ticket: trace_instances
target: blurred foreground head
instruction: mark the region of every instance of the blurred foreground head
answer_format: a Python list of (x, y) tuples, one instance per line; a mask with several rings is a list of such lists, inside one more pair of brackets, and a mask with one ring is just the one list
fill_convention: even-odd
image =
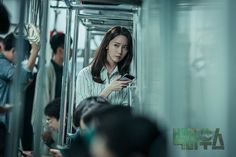
[(2, 3), (1, 1), (0, 4), (0, 34), (4, 34), (8, 32), (9, 30), (10, 25), (9, 14), (7, 10), (3, 4)]
[(165, 137), (161, 131), (155, 123), (144, 117), (136, 116), (125, 116), (123, 117), (110, 118), (105, 120), (96, 128), (95, 133), (92, 139), (91, 144), (91, 151), (92, 157), (166, 157), (166, 150), (167, 146)]
[(88, 117), (85, 119), (91, 119), (89, 118), (93, 115), (92, 113), (97, 110), (103, 107), (104, 106), (109, 106), (110, 104), (105, 98), (98, 96), (92, 96), (87, 98), (83, 100), (82, 100), (76, 108), (73, 114), (73, 122), (75, 127), (81, 127), (82, 119), (84, 119), (84, 117)]

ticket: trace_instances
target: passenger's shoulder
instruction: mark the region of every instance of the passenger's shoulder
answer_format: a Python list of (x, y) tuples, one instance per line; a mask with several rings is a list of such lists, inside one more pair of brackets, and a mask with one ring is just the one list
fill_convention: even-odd
[(91, 73), (91, 66), (88, 66), (84, 68), (79, 72), (82, 73)]
[(47, 62), (45, 66), (47, 72), (48, 71), (54, 71), (54, 68), (52, 63), (51, 62)]
[(90, 78), (91, 76), (91, 68), (92, 67), (88, 66), (79, 71), (78, 76), (80, 78)]
[(7, 65), (12, 65), (10, 61), (7, 59), (2, 57), (1, 59), (0, 57), (0, 63), (4, 65), (4, 64)]

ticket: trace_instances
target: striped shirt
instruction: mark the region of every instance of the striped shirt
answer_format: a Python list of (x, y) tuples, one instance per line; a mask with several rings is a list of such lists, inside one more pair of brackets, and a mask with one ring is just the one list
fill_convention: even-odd
[[(86, 66), (88, 67), (83, 68), (78, 74), (76, 82), (76, 103), (77, 105), (84, 99), (91, 96), (99, 96), (100, 94), (110, 83), (111, 82), (119, 76), (118, 67), (115, 68), (112, 72), (110, 78), (107, 70), (104, 66), (102, 69), (100, 75), (102, 80), (104, 80), (104, 82), (103, 84), (93, 81), (91, 71), (91, 66)], [(121, 89), (123, 90), (118, 91), (114, 91), (106, 98), (113, 104), (123, 104), (127, 105), (128, 103), (128, 89), (126, 88)]]

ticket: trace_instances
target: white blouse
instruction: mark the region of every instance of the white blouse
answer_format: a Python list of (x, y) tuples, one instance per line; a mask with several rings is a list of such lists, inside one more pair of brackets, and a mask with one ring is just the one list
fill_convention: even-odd
[[(84, 99), (91, 96), (99, 96), (102, 91), (116, 78), (119, 76), (118, 68), (116, 65), (116, 67), (112, 72), (110, 78), (107, 70), (104, 66), (102, 69), (100, 75), (102, 80), (104, 80), (104, 83), (102, 84), (93, 81), (91, 71), (91, 66), (88, 66), (84, 68), (78, 73), (76, 83), (76, 105), (77, 105)], [(115, 104), (122, 104), (127, 105), (128, 103), (128, 89), (126, 88), (121, 89), (123, 90), (117, 91), (113, 91), (107, 98), (110, 103)]]

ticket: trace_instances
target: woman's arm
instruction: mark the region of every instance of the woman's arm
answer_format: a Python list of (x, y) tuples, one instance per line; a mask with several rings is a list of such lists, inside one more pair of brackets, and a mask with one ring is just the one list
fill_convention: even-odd
[(119, 91), (128, 86), (128, 85), (131, 81), (130, 80), (124, 81), (122, 81), (120, 80), (121, 76), (119, 76), (109, 84), (100, 94), (100, 96), (104, 97), (108, 97), (113, 91)]

